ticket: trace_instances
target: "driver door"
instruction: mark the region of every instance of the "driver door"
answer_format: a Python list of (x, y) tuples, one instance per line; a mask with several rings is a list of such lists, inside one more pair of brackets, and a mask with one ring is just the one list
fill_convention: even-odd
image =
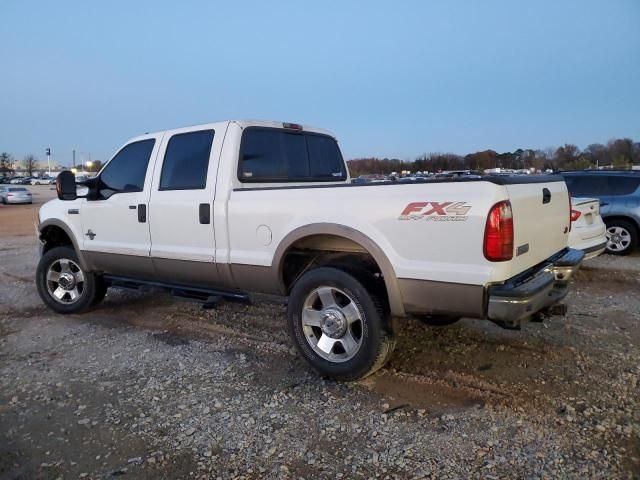
[(152, 174), (157, 153), (162, 139), (162, 135), (147, 135), (138, 138), (121, 148), (100, 173), (95, 199), (85, 201), (81, 208), (82, 229), (83, 235), (82, 248), (94, 269), (118, 275), (139, 277), (153, 275), (153, 267), (149, 256), (151, 244), (148, 219), (149, 215), (149, 202)]

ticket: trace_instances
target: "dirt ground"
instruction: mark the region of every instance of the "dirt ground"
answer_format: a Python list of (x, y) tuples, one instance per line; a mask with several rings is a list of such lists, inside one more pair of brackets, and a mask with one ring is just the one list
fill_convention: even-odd
[(383, 370), (359, 383), (341, 384), (318, 377), (295, 353), (285, 331), (285, 307), (281, 303), (225, 304), (211, 310), (155, 292), (110, 291), (102, 305), (85, 315), (59, 316), (46, 309), (37, 296), (33, 278), (37, 259), (33, 224), (40, 203), (54, 195), (48, 186), (34, 187), (34, 206), (0, 206), (0, 479), (110, 478), (117, 476), (143, 478), (640, 478), (640, 403), (638, 399), (640, 368), (640, 252), (626, 258), (604, 255), (587, 263), (578, 275), (568, 299), (568, 316), (526, 326), (520, 331), (506, 331), (488, 322), (466, 319), (448, 327), (432, 328), (409, 319), (400, 333), (394, 357)]

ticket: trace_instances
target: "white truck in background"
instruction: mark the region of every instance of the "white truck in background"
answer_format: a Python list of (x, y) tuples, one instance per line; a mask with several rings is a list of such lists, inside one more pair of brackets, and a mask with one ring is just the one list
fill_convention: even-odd
[(95, 177), (84, 182), (85, 194), (79, 196), (72, 172), (62, 172), (57, 179), (58, 199), (45, 203), (38, 214), (42, 255), (35, 275), (42, 300), (57, 313), (77, 313), (96, 305), (110, 287), (153, 285), (208, 303), (223, 298), (246, 300), (252, 292), (288, 296), (288, 324), (292, 339), (303, 357), (322, 374), (343, 380), (362, 378), (382, 366), (394, 348), (394, 319), (414, 314), (434, 323), (447, 323), (463, 317), (487, 319), (507, 328), (518, 328), (522, 321), (561, 310), (553, 307), (565, 297), (571, 275), (580, 265), (584, 253), (566, 248), (570, 225), (570, 205), (563, 177), (544, 176), (441, 179), (420, 183), (352, 184), (335, 137), (327, 131), (296, 124), (265, 121), (227, 121), (140, 135), (126, 143)]

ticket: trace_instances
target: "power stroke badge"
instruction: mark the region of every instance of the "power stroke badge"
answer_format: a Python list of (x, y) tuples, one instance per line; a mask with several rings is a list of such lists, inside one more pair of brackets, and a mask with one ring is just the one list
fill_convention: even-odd
[(405, 207), (398, 218), (400, 220), (446, 221), (466, 221), (468, 218), (468, 212), (472, 207), (465, 202), (412, 202)]

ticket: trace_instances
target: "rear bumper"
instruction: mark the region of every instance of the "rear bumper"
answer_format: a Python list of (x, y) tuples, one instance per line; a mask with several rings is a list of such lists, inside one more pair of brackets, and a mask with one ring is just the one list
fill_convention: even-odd
[(518, 328), (521, 322), (561, 301), (568, 294), (568, 285), (572, 276), (579, 268), (585, 256), (584, 252), (574, 249), (566, 249), (530, 271), (525, 272), (501, 284), (488, 286), (488, 299), (487, 318), (506, 328)]
[(588, 260), (597, 257), (605, 251), (607, 244), (606, 239), (605, 241), (596, 245), (587, 248), (583, 248), (582, 251), (585, 255), (583, 260)]

